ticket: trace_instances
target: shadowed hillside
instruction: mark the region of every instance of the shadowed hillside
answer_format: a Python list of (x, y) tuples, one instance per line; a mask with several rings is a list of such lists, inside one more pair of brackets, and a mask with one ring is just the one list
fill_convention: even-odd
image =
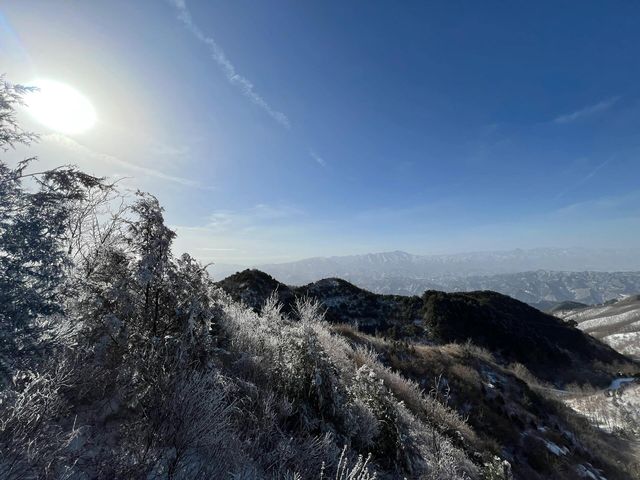
[(611, 370), (601, 368), (599, 364), (625, 363), (627, 359), (609, 347), (562, 321), (514, 299), (495, 292), (448, 293), (428, 290), (422, 297), (412, 297), (374, 294), (339, 279), (325, 279), (300, 287), (290, 287), (257, 270), (245, 270), (221, 281), (217, 284), (235, 299), (244, 303), (258, 311), (273, 293), (283, 303), (285, 312), (290, 312), (297, 297), (308, 297), (319, 301), (325, 309), (325, 318), (332, 323), (348, 323), (367, 333), (378, 333), (395, 338), (427, 343), (472, 342), (489, 350), (505, 363), (519, 362), (543, 380), (562, 383), (582, 380), (605, 386), (608, 382)]
[(505, 361), (522, 363), (540, 378), (551, 381), (569, 382), (587, 378), (603, 385), (608, 381), (608, 373), (598, 371), (598, 364), (613, 364), (627, 361), (624, 357), (606, 345), (550, 315), (543, 313), (528, 305), (495, 292), (448, 293), (428, 291), (423, 295), (424, 307), (424, 317), (426, 324), (439, 339), (446, 342), (461, 342), (469, 340), (488, 349)]
[(301, 287), (291, 287), (277, 281), (267, 274), (258, 270), (246, 270), (221, 280), (218, 285), (235, 299), (259, 311), (273, 293), (283, 305), (285, 312), (291, 312), (296, 298), (308, 297), (320, 301), (325, 309), (325, 318), (331, 323), (346, 323), (357, 325), (363, 331), (371, 333), (380, 332), (388, 332), (391, 328), (400, 329), (403, 336), (423, 331), (422, 322), (422, 301), (417, 297), (408, 297), (396, 295), (378, 295), (357, 287), (346, 281), (334, 278), (321, 280)]

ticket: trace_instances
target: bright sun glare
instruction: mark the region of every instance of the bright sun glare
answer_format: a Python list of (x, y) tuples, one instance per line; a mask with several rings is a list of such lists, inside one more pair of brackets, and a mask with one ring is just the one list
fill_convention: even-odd
[(93, 127), (97, 119), (95, 110), (89, 100), (74, 88), (66, 84), (57, 81), (40, 79), (30, 84), (40, 89), (29, 94), (26, 98), (27, 107), (29, 112), (38, 122), (51, 129), (64, 134), (75, 134), (82, 133)]

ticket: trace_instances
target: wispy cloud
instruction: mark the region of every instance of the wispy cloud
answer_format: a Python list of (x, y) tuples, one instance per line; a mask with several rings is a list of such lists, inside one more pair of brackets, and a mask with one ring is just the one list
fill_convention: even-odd
[(83, 158), (94, 162), (111, 164), (120, 166), (143, 175), (152, 177), (190, 187), (203, 188), (198, 182), (192, 180), (177, 176), (170, 175), (156, 169), (149, 168), (134, 164), (115, 156), (100, 152), (97, 152), (71, 138), (61, 134), (55, 133), (41, 136), (40, 141), (64, 148)]
[(560, 124), (565, 124), (574, 122), (579, 120), (607, 110), (613, 106), (618, 101), (620, 97), (612, 97), (595, 104), (587, 106), (583, 108), (567, 114), (560, 115), (553, 120), (553, 123)]
[(564, 189), (557, 194), (555, 198), (559, 199), (569, 192), (579, 187), (593, 178), (596, 174), (610, 163), (614, 158), (609, 158), (592, 169), (585, 175), (579, 178), (576, 182), (569, 186)]
[(303, 214), (302, 210), (289, 205), (276, 205), (258, 204), (250, 208), (242, 210), (219, 210), (211, 213), (208, 217), (205, 227), (217, 231), (227, 231), (231, 230), (242, 231), (250, 231), (257, 226), (266, 224), (271, 225), (275, 222), (279, 221), (283, 221)]
[(640, 214), (640, 190), (633, 190), (617, 195), (600, 197), (570, 204), (551, 212), (551, 215), (557, 217), (576, 217), (580, 215), (586, 215), (590, 217), (597, 215), (608, 219), (620, 217), (634, 217), (638, 218)]
[(175, 146), (167, 144), (157, 142), (152, 144), (150, 149), (152, 153), (159, 155), (170, 157), (180, 157), (188, 155), (190, 152), (190, 148), (187, 146)]
[(321, 235), (317, 236), (318, 240), (308, 240), (307, 236), (318, 230), (318, 224), (306, 222), (311, 219), (299, 208), (286, 204), (269, 204), (261, 203), (247, 208), (222, 210), (216, 210), (207, 215), (198, 225), (170, 225), (178, 234), (176, 241), (176, 251), (192, 251), (200, 260), (249, 265), (270, 262), (291, 260), (297, 257), (311, 256), (313, 251), (321, 251), (315, 243), (322, 245)]
[(320, 166), (325, 167), (327, 166), (327, 164), (325, 160), (315, 152), (312, 149), (311, 151), (310, 149), (309, 154), (313, 160), (315, 160)]
[(235, 67), (226, 55), (215, 39), (205, 33), (196, 25), (186, 4), (185, 0), (168, 0), (170, 4), (174, 6), (178, 13), (178, 18), (185, 26), (188, 30), (197, 40), (206, 45), (213, 60), (223, 72), (230, 84), (236, 87), (249, 99), (285, 128), (290, 128), (290, 123), (288, 117), (283, 113), (275, 109), (260, 95), (255, 90), (253, 83), (248, 79), (237, 72)]

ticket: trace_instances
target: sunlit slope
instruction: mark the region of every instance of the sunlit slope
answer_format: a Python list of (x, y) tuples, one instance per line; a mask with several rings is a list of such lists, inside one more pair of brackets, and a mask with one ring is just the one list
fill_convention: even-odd
[(558, 310), (553, 314), (565, 320), (575, 321), (580, 329), (604, 341), (622, 353), (635, 356), (640, 355), (640, 295), (633, 295), (623, 299), (585, 308)]

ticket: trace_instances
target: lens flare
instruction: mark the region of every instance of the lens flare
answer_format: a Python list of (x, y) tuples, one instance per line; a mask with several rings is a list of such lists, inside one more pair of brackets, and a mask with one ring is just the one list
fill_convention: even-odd
[(30, 83), (39, 89), (28, 94), (25, 99), (28, 111), (38, 122), (54, 131), (66, 134), (77, 134), (85, 132), (93, 127), (97, 120), (96, 113), (90, 101), (73, 87), (63, 83), (51, 80), (40, 79)]

